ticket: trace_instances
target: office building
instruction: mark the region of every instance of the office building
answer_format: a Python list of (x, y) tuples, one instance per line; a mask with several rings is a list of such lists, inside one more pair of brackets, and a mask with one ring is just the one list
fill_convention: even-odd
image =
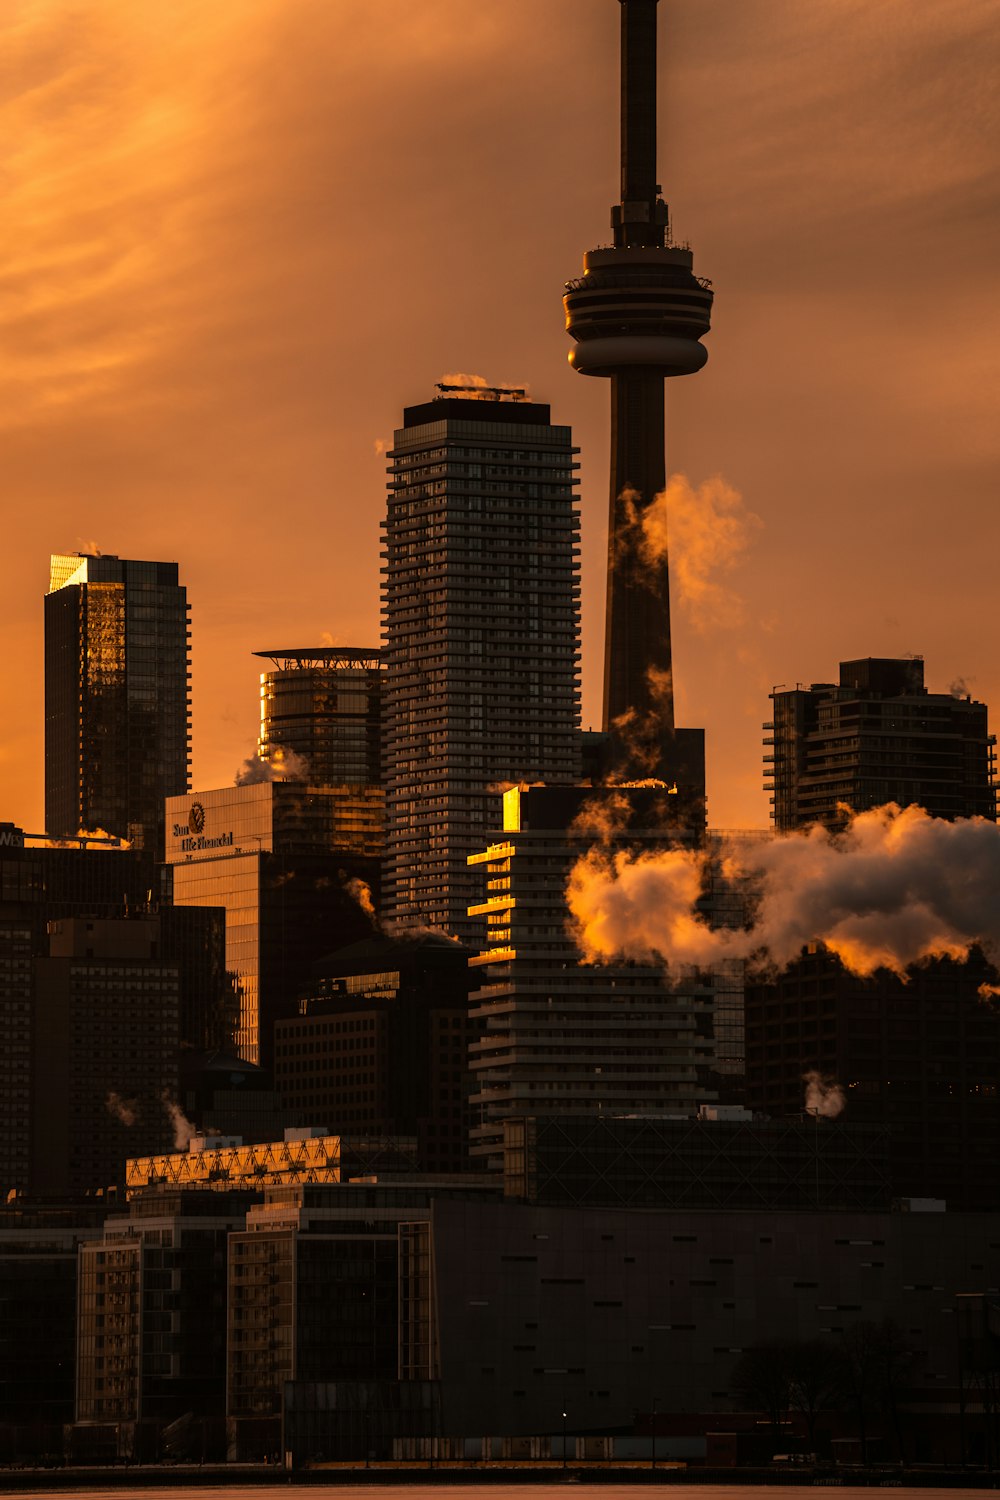
[(177, 1093), (179, 1040), (179, 966), (160, 957), (160, 923), (156, 916), (137, 915), (113, 921), (72, 917), (50, 922), (50, 954), (33, 960), (33, 1003), (31, 1133), (31, 1187), (33, 1192), (54, 1195), (100, 1190), (124, 1182), (126, 1158), (136, 1152), (161, 1150), (174, 1137), (169, 1105)]
[(292, 756), (304, 779), (317, 786), (380, 786), (381, 697), (384, 672), (380, 650), (342, 647), (323, 647), (292, 650), (261, 651), (254, 654), (271, 662), (271, 669), (260, 674), (260, 730), (257, 753), (264, 764), (280, 766)]
[(891, 1200), (887, 1129), (874, 1127), (836, 1127), (831, 1121), (802, 1115), (779, 1120), (762, 1119), (737, 1106), (702, 1106), (697, 1117), (687, 1119), (603, 1114), (544, 1116), (504, 1120), (504, 1198), (540, 1204), (615, 1209), (750, 1211), (889, 1211)]
[(580, 374), (609, 379), (611, 394), (611, 456), (604, 708), (609, 766), (628, 778), (657, 777), (704, 790), (704, 761), (698, 757), (699, 741), (675, 730), (668, 571), (665, 545), (650, 557), (646, 524), (666, 483), (664, 381), (701, 370), (708, 356), (700, 340), (708, 333), (713, 295), (710, 282), (694, 273), (691, 249), (675, 239), (659, 183), (656, 164), (657, 78), (657, 0), (621, 0), (621, 200), (612, 210), (613, 244), (586, 252), (583, 276), (567, 283), (564, 304), (567, 331), (575, 342), (569, 361)]
[(385, 534), (383, 604), (386, 675), (383, 705), (387, 838), (383, 909), (386, 919), (400, 928), (432, 926), (465, 941), (474, 932), (466, 913), (476, 894), (466, 862), (498, 818), (495, 790), (501, 784), (575, 781), (579, 778), (578, 585), (578, 514), (573, 504), (574, 452), (569, 427), (552, 425), (549, 407), (513, 391), (462, 391), (444, 387), (438, 399), (405, 409), (403, 427), (395, 433)]
[(370, 934), (377, 891), (382, 833), (382, 795), (379, 787), (316, 787), (300, 781), (267, 781), (201, 792), (194, 798), (172, 798), (167, 801), (166, 858), (172, 869), (175, 905), (222, 907), (226, 914), (226, 965), (239, 986), (235, 1049), (244, 1060), (270, 1069), (273, 1056), (273, 1026), (279, 1016), (296, 1014), (298, 993), (308, 980), (311, 965), (331, 951)]
[[(223, 1417), (225, 1406), (227, 1252), (230, 1233), (242, 1229), (255, 1193), (234, 1191), (210, 1193), (150, 1192), (132, 1200), (127, 1213), (109, 1216), (100, 1237), (80, 1246), (76, 1363), (76, 1423), (108, 1427), (115, 1448), (106, 1458), (130, 1457), (137, 1460), (158, 1457), (157, 1428), (185, 1416), (198, 1422)], [(204, 1455), (204, 1437), (200, 1430), (189, 1457)]]
[(82, 1243), (100, 1237), (106, 1200), (80, 1195), (65, 1203), (42, 1201), (11, 1192), (0, 1201), (0, 1462), (17, 1463), (62, 1451), (62, 1427), (74, 1418), (75, 1326), (78, 1248)]
[(45, 792), (47, 832), (58, 839), (97, 829), (161, 851), (164, 798), (185, 792), (189, 786), (190, 718), (188, 605), (176, 563), (125, 560), (112, 555), (74, 554), (51, 557), (49, 590), (45, 600)]
[[(690, 1414), (693, 1432), (726, 1432), (747, 1403), (734, 1378), (742, 1353), (763, 1340), (779, 1345), (816, 1339), (836, 1349), (855, 1330), (892, 1320), (915, 1351), (895, 1392), (906, 1452), (919, 1461), (942, 1457), (956, 1463), (973, 1425), (981, 1432), (992, 1398), (982, 1389), (961, 1412), (958, 1324), (965, 1293), (978, 1298), (994, 1280), (996, 1224), (989, 1214), (668, 1211), (562, 1208), (436, 1199), (422, 1224), (415, 1213), (400, 1235), (400, 1275), (408, 1300), (400, 1367), (405, 1378), (437, 1380), (445, 1435), (559, 1434), (563, 1411), (570, 1434), (632, 1431), (635, 1412)], [(868, 1391), (868, 1437), (882, 1439), (887, 1457), (896, 1455), (893, 1418), (877, 1391)], [(834, 1400), (823, 1426), (848, 1434), (857, 1433), (857, 1404)], [(426, 1332), (411, 1353), (406, 1334)]]
[(321, 1446), (327, 1457), (350, 1457), (385, 1450), (379, 1396), (397, 1385), (407, 1308), (399, 1284), (399, 1238), (409, 1220), (426, 1218), (431, 1202), (498, 1196), (490, 1185), (467, 1180), (461, 1187), (416, 1176), (412, 1181), (372, 1181), (329, 1186), (305, 1183), (265, 1188), (265, 1202), (248, 1210), (245, 1231), (231, 1235), (229, 1258), (228, 1412), (239, 1457), (249, 1457), (274, 1449), (282, 1431), (282, 1410), (292, 1401), (304, 1417), (311, 1407), (350, 1414), (343, 1452), (326, 1440)]
[(434, 1174), (468, 1169), (470, 1075), (467, 1066), (468, 1048), (477, 1031), (469, 1013), (471, 950), (436, 933), (401, 939), (376, 936), (338, 951), (315, 966), (312, 978), (299, 1003), (299, 1015), (276, 1022), (275, 1085), (295, 1118), (325, 1121), (349, 1135), (415, 1136), (420, 1169)]
[(871, 658), (841, 662), (838, 682), (772, 691), (773, 719), (765, 725), (765, 787), (771, 792), (772, 820), (779, 833), (817, 823), (836, 830), (845, 826), (849, 813), (894, 802), (903, 807), (915, 803), (937, 818), (996, 817), (995, 738), (987, 728), (987, 707), (962, 693), (930, 693), (924, 685), (924, 661), (919, 657), (899, 659)]
[(995, 971), (977, 954), (964, 965), (943, 959), (912, 968), (905, 983), (883, 968), (867, 980), (849, 974), (834, 957), (821, 949), (804, 955), (770, 983), (749, 981), (746, 988), (747, 1104), (774, 1117), (799, 1112), (804, 1104), (804, 1074), (813, 1071), (841, 1086), (845, 1101), (843, 1122), (888, 1128), (891, 1178), (896, 1197), (938, 1197), (952, 1208), (971, 1211), (1000, 1209), (1000, 1183), (994, 1166), (1000, 1149), (1000, 1014), (980, 999), (980, 986), (995, 982)]
[[(667, 977), (662, 966), (622, 958), (598, 965), (582, 963), (568, 923), (565, 892), (571, 867), (598, 840), (597, 827), (605, 824), (606, 847), (656, 848), (685, 832), (683, 804), (664, 787), (566, 788), (511, 789), (503, 796), (503, 836), (469, 861), (485, 878), (485, 894), (471, 911), (486, 923), (486, 945), (471, 964), (482, 978), (472, 997), (473, 1015), (483, 1034), (470, 1048), (470, 1068), (474, 1077), (472, 1155), (491, 1170), (502, 1171), (503, 1121), (513, 1116), (610, 1114), (689, 1115), (715, 1100), (714, 988), (697, 976)], [(605, 814), (614, 809), (619, 831), (607, 835)]]
[[(225, 972), (224, 913), (213, 908), (181, 910), (171, 906), (171, 871), (156, 862), (151, 850), (92, 848), (68, 840), (66, 847), (32, 847), (32, 837), (13, 824), (0, 824), (0, 1192), (32, 1189), (32, 1132), (43, 1124), (54, 1089), (45, 1047), (35, 1048), (40, 1036), (36, 961), (50, 959), (50, 924), (75, 919), (93, 922), (123, 921), (132, 916), (154, 916), (159, 924), (158, 961), (177, 967), (180, 1040), (193, 1049), (217, 1044), (230, 1025), (229, 1007), (231, 991)], [(130, 1095), (127, 1077), (113, 1086)]]

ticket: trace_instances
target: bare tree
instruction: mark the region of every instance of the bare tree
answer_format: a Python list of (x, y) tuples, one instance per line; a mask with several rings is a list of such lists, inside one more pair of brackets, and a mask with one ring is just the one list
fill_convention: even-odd
[(810, 1451), (816, 1452), (816, 1420), (822, 1411), (828, 1409), (836, 1399), (841, 1387), (841, 1369), (837, 1348), (819, 1337), (799, 1341), (788, 1346), (789, 1374), (789, 1406), (805, 1418)]
[(791, 1379), (790, 1345), (783, 1341), (774, 1340), (764, 1342), (745, 1350), (735, 1366), (731, 1382), (732, 1392), (752, 1410), (763, 1412), (770, 1420), (774, 1443), (778, 1442), (781, 1435), (781, 1426), (789, 1410)]

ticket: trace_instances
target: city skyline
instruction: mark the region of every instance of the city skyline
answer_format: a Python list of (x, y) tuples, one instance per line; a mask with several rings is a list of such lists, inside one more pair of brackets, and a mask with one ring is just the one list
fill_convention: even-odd
[[(49, 552), (79, 548), (178, 560), (193, 604), (194, 785), (223, 785), (254, 747), (258, 650), (270, 639), (378, 641), (378, 525), (384, 510), (384, 456), (399, 405), (429, 398), (434, 381), (457, 369), (523, 384), (572, 428), (582, 448), (584, 725), (599, 723), (607, 441), (605, 394), (569, 371), (558, 299), (584, 248), (611, 237), (601, 226), (618, 177), (614, 113), (618, 9), (607, 0), (481, 6), (459, 27), (446, 4), (430, 0), (415, 18), (398, 0), (378, 0), (348, 24), (306, 3), (182, 10), (170, 22), (103, 0), (71, 34), (58, 28), (65, 6), (37, 0), (12, 29), (15, 94), (7, 124), (21, 147), (11, 193), (14, 295), (5, 328), (5, 458), (19, 519), (3, 560), (4, 642), (22, 712), (0, 740), (7, 817), (42, 826), (41, 602)], [(758, 517), (734, 589), (700, 594), (700, 633), (674, 584), (678, 720), (708, 729), (709, 817), (714, 824), (765, 823), (758, 740), (775, 674), (834, 675), (840, 657), (923, 653), (932, 692), (960, 679), (987, 705), (1000, 701), (1000, 668), (980, 622), (990, 567), (989, 480), (999, 455), (987, 419), (990, 265), (987, 143), (992, 133), (987, 5), (888, 4), (872, 14), (840, 4), (726, 7), (678, 0), (662, 7), (660, 171), (679, 238), (690, 238), (722, 296), (704, 373), (668, 396), (668, 464), (698, 487), (719, 473)]]

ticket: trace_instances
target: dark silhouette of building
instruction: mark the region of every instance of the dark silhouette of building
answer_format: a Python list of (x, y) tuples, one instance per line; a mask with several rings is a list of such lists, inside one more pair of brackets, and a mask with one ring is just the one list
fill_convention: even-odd
[(315, 786), (380, 786), (380, 732), (381, 698), (384, 673), (380, 650), (339, 647), (293, 649), (261, 651), (254, 654), (272, 662), (272, 670), (260, 673), (260, 733), (257, 753), (264, 764), (278, 764), (290, 754), (305, 763), (302, 774)]
[(164, 797), (183, 793), (189, 785), (190, 738), (188, 605), (176, 563), (134, 561), (101, 554), (52, 555), (45, 611), (46, 822), (50, 835), (61, 838), (96, 829), (161, 850)]
[(894, 802), (902, 806), (918, 804), (935, 818), (996, 817), (995, 738), (987, 729), (987, 707), (962, 692), (929, 693), (924, 684), (924, 660), (917, 657), (901, 659), (868, 658), (840, 663), (839, 682), (772, 691), (773, 719), (765, 725), (765, 788), (771, 791), (772, 819), (779, 833), (817, 823), (834, 829), (845, 826), (851, 810), (857, 811)]
[(59, 1196), (123, 1183), (128, 1156), (164, 1149), (174, 1136), (168, 1109), (178, 1090), (180, 966), (160, 956), (160, 919), (147, 914), (112, 920), (71, 917), (50, 922), (50, 954), (33, 961), (33, 1029), (31, 1066), (31, 1191)]
[[(154, 916), (159, 926), (158, 961), (177, 968), (180, 1040), (192, 1047), (215, 1045), (228, 1028), (231, 988), (226, 977), (224, 912), (211, 908), (184, 910), (171, 906), (171, 870), (156, 863), (151, 850), (74, 847), (31, 847), (31, 836), (10, 824), (0, 824), (0, 1192), (32, 1189), (32, 1138), (59, 1087), (52, 1071), (39, 1011), (37, 962), (50, 960), (50, 924), (78, 919), (90, 923), (123, 922), (131, 916)], [(129, 1075), (123, 1066), (122, 1076), (112, 1087), (130, 1097)], [(60, 1049), (67, 1039), (55, 1038)]]
[(241, 1058), (270, 1069), (273, 1055), (273, 1026), (279, 1016), (295, 1015), (298, 992), (307, 981), (312, 964), (330, 950), (370, 935), (377, 898), (382, 842), (382, 794), (378, 787), (316, 787), (300, 781), (264, 781), (197, 793), (196, 797), (167, 800), (166, 858), (172, 869), (176, 905), (222, 907), (226, 915), (226, 967), (236, 977), (238, 1011), (235, 1044)]
[(742, 1108), (704, 1106), (696, 1119), (658, 1118), (639, 1114), (531, 1117), (505, 1120), (503, 1141), (505, 1198), (540, 1204), (562, 1204), (588, 1208), (744, 1211), (888, 1211), (892, 1199), (886, 1130), (869, 1127), (836, 1128), (829, 1120), (800, 1116), (779, 1120), (755, 1119)]
[(575, 780), (579, 777), (578, 584), (578, 513), (573, 504), (574, 453), (569, 427), (552, 425), (549, 406), (524, 400), (518, 391), (462, 391), (443, 386), (440, 398), (405, 410), (403, 427), (395, 433), (385, 537), (383, 603), (387, 674), (383, 705), (387, 838), (383, 909), (387, 920), (402, 927), (430, 925), (465, 940), (473, 933), (466, 911), (477, 890), (465, 863), (497, 815), (491, 790), (501, 783)]
[(746, 983), (747, 1103), (773, 1116), (799, 1113), (804, 1105), (804, 1074), (813, 1070), (838, 1083), (845, 1095), (844, 1123), (875, 1125), (889, 1129), (890, 1170), (894, 1193), (900, 1197), (931, 1197), (945, 1200), (950, 1208), (972, 1211), (1000, 1209), (1000, 1187), (994, 1165), (1000, 1150), (1000, 1012), (980, 999), (979, 986), (995, 982), (995, 971), (975, 954), (965, 965), (942, 959), (912, 968), (905, 982), (883, 969), (867, 980), (851, 975), (824, 949), (803, 956), (770, 984)]
[[(867, 980), (852, 975), (821, 947), (797, 960), (772, 983), (748, 982), (746, 992), (747, 1103), (774, 1116), (802, 1109), (804, 1072), (815, 1071), (839, 1083), (846, 1098), (844, 1121), (889, 1127), (892, 1181), (898, 1196), (937, 1196), (958, 1209), (1000, 1208), (1000, 1187), (990, 1164), (1000, 1150), (1000, 1014), (981, 1000), (980, 987), (996, 977), (979, 954), (962, 965), (943, 959), (911, 968), (905, 982), (883, 969)], [(779, 834), (819, 823), (836, 832), (856, 812), (892, 802), (905, 806), (915, 802), (937, 818), (995, 817), (994, 737), (987, 732), (987, 707), (964, 696), (927, 693), (921, 658), (870, 658), (840, 663), (840, 682), (773, 692), (774, 820)]]
[(438, 934), (401, 939), (378, 936), (342, 949), (317, 965), (299, 1004), (299, 1015), (276, 1023), (275, 1082), (287, 1109), (300, 1118), (327, 1122), (332, 1130), (352, 1135), (416, 1136), (421, 1170), (437, 1173), (467, 1170), (470, 1126), (468, 1048), (478, 1030), (469, 1013), (470, 950)]
[(83, 1242), (100, 1237), (106, 1201), (94, 1197), (61, 1203), (28, 1198), (12, 1192), (0, 1205), (0, 1461), (11, 1463), (62, 1452), (62, 1425), (73, 1420), (75, 1373), (75, 1323), (78, 1249)]
[(632, 776), (656, 776), (704, 787), (704, 766), (697, 742), (675, 734), (668, 579), (665, 554), (652, 566), (644, 544), (644, 523), (665, 484), (664, 380), (697, 372), (708, 358), (700, 339), (708, 332), (713, 295), (709, 282), (694, 274), (691, 249), (675, 240), (656, 169), (657, 63), (657, 0), (621, 0), (621, 201), (611, 210), (615, 245), (586, 252), (583, 276), (568, 283), (564, 300), (567, 330), (576, 343), (569, 362), (581, 373), (611, 380), (611, 467), (604, 709), (604, 729), (611, 737), (608, 754)]
[[(108, 1217), (102, 1235), (80, 1249), (77, 1324), (76, 1423), (108, 1426), (115, 1444), (109, 1456), (158, 1457), (157, 1428), (187, 1415), (200, 1422), (225, 1415), (227, 1250), (231, 1233), (244, 1228), (247, 1210), (257, 1195), (246, 1191), (200, 1193), (151, 1190), (132, 1200), (127, 1213)], [(201, 1457), (203, 1440), (200, 1432), (191, 1457)], [(144, 1445), (142, 1427), (151, 1431)]]

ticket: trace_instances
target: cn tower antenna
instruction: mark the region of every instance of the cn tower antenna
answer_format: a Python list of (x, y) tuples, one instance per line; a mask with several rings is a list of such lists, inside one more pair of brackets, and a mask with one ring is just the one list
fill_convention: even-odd
[(700, 339), (709, 331), (713, 294), (709, 283), (694, 274), (692, 251), (672, 243), (668, 208), (662, 197), (656, 169), (657, 72), (657, 0), (617, 0), (621, 8), (621, 201), (612, 208), (614, 247), (587, 251), (583, 276), (566, 284), (564, 303), (567, 330), (576, 343), (568, 359), (579, 373), (611, 380), (611, 468), (604, 699), (604, 725), (620, 770), (675, 781), (687, 754), (679, 748), (674, 723), (668, 571), (665, 556), (656, 567), (642, 541), (649, 508), (666, 486), (664, 380), (697, 372), (708, 358)]

